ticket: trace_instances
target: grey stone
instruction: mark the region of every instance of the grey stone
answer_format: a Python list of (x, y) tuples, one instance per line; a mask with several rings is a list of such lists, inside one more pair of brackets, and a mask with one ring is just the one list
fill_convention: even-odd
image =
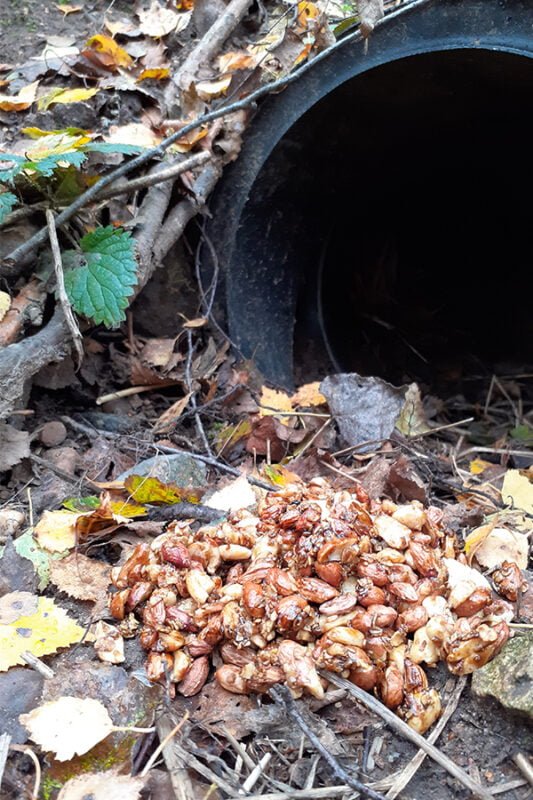
[(169, 455), (159, 455), (145, 460), (118, 476), (118, 480), (123, 480), (131, 475), (138, 475), (154, 477), (165, 483), (173, 483), (182, 488), (203, 487), (207, 485), (207, 468), (203, 463), (187, 454), (180, 453)]
[(517, 635), (507, 643), (500, 653), (490, 663), (473, 673), (472, 682), (472, 691), (479, 696), (485, 696), (489, 695), (495, 698), (506, 708), (526, 714), (533, 720), (533, 633), (528, 633), (524, 635)]
[(12, 744), (24, 744), (28, 738), (27, 730), (19, 723), (19, 715), (30, 711), (38, 705), (42, 690), (44, 679), (39, 673), (28, 668), (20, 667), (13, 667), (6, 672), (0, 674), (0, 733), (8, 733), (12, 738)]
[(29, 560), (19, 555), (14, 546), (12, 539), (8, 539), (0, 557), (0, 597), (10, 592), (21, 591), (34, 592), (36, 587), (36, 577), (33, 565)]

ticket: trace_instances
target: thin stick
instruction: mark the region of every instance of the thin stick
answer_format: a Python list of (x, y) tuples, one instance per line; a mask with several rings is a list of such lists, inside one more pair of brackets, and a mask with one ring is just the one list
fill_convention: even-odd
[(335, 777), (345, 782), (348, 786), (373, 800), (384, 800), (384, 796), (363, 784), (357, 779), (350, 776), (327, 749), (324, 746), (318, 737), (310, 728), (296, 706), (295, 702), (287, 688), (282, 685), (269, 689), (269, 694), (278, 706), (279, 705), (298, 726), (324, 759), (329, 766)]
[(529, 781), (522, 779), (517, 779), (499, 784), (489, 789), (490, 794), (493, 796), (511, 791), (522, 786), (526, 785)]
[(331, 417), (328, 417), (324, 423), (315, 432), (307, 442), (302, 448), (301, 450), (297, 452), (293, 461), (295, 461), (303, 456), (306, 451), (311, 447), (314, 442), (323, 432), (326, 428), (331, 422)]
[(41, 781), (41, 766), (39, 760), (34, 752), (31, 748), (27, 748), (23, 750), (23, 755), (30, 757), (33, 762), (35, 769), (35, 778), (33, 790), (31, 796), (32, 800), (38, 800)]
[(55, 674), (54, 671), (38, 658), (28, 651), (24, 651), (21, 655), (21, 657), (25, 663), (44, 677), (44, 678), (49, 679), (53, 678)]
[(96, 400), (96, 405), (101, 405), (123, 397), (126, 397), (150, 391), (154, 391), (160, 389), (176, 385), (176, 381), (172, 380), (168, 380), (157, 384), (134, 386), (130, 387), (100, 396)]
[[(427, 741), (433, 744), (438, 738), (457, 707), (459, 700), (467, 682), (466, 676), (461, 676), (457, 681), (443, 714), (429, 736)], [(392, 785), (386, 796), (389, 800), (394, 800), (403, 789), (411, 780), (425, 759), (427, 754), (426, 752), (420, 749), (411, 761), (399, 774)]]
[[(224, 105), (197, 118), (161, 141), (156, 147), (149, 148), (139, 155), (101, 178), (98, 182), (84, 192), (57, 216), (55, 222), (56, 226), (62, 226), (81, 209), (94, 200), (103, 189), (155, 158), (161, 158), (172, 144), (203, 125), (229, 114), (252, 106), (260, 99), (269, 94), (291, 84), (296, 81), (316, 65), (347, 44), (363, 39), (360, 32), (355, 31), (315, 56), (315, 57), (284, 77), (264, 85), (240, 100)], [(13, 274), (13, 267), (23, 261), (36, 247), (44, 242), (49, 234), (46, 226), (3, 258), (4, 274), (9, 277)], [(376, 28), (393, 20), (409, 9), (421, 7), (434, 0), (414, 0), (414, 1), (394, 11), (376, 24)]]
[(331, 672), (321, 670), (320, 673), (328, 680), (339, 687), (347, 689), (349, 693), (357, 699), (359, 703), (379, 716), (397, 732), (426, 752), (441, 766), (466, 787), (477, 797), (487, 800), (491, 798), (490, 792), (475, 781), (462, 769), (398, 717), (374, 697), (348, 681)]
[(8, 733), (4, 733), (0, 735), (0, 789), (1, 787), (2, 781), (6, 763), (9, 751), (11, 737)]
[[(196, 795), (186, 766), (188, 761), (182, 759), (176, 752), (175, 743), (175, 739), (166, 743), (163, 749), (163, 756), (170, 778), (176, 800), (196, 800)], [(160, 739), (166, 739), (169, 733), (172, 732), (172, 721), (170, 716), (164, 715), (157, 722), (157, 731)]]
[(113, 198), (125, 194), (131, 194), (136, 191), (151, 187), (160, 183), (174, 178), (185, 172), (193, 169), (203, 164), (207, 161), (211, 159), (212, 155), (207, 151), (202, 151), (194, 155), (154, 174), (148, 174), (128, 181), (124, 181), (109, 189), (98, 194), (97, 199), (99, 201)]
[(411, 437), (414, 441), (434, 434), (439, 432), (445, 430), (458, 427), (464, 424), (474, 421), (475, 417), (469, 417), (458, 421), (436, 427), (417, 435), (418, 436)]
[(259, 778), (270, 761), (272, 757), (272, 753), (266, 753), (260, 760), (258, 764), (254, 768), (248, 777), (244, 782), (240, 791), (240, 793), (244, 794), (250, 791), (257, 782)]
[(84, 355), (82, 341), (82, 336), (72, 310), (71, 304), (66, 292), (60, 247), (58, 241), (55, 218), (51, 209), (46, 209), (46, 216), (48, 233), (53, 257), (54, 268), (56, 279), (58, 296), (65, 318), (68, 327), (71, 334), (74, 346), (77, 356), (77, 367), (81, 365)]
[(160, 754), (171, 740), (179, 731), (188, 719), (190, 715), (188, 710), (186, 710), (184, 715), (180, 721), (175, 726), (164, 738), (159, 744), (151, 756), (140, 774), (141, 779), (145, 777), (159, 756)]
[(530, 760), (522, 753), (518, 753), (513, 756), (513, 760), (516, 765), (522, 774), (529, 782), (533, 787), (533, 766)]
[(347, 785), (338, 785), (334, 786), (311, 789), (291, 789), (290, 797), (286, 792), (276, 792), (252, 795), (248, 795), (246, 800), (290, 800), (319, 800), (327, 800), (334, 797), (341, 796), (349, 792), (351, 787)]

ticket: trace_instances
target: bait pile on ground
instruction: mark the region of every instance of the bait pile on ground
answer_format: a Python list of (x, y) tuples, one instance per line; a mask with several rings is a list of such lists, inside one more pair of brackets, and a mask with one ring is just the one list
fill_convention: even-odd
[[(439, 692), (429, 687), (424, 668), (444, 660), (453, 674), (464, 675), (486, 664), (508, 639), (513, 607), (496, 594), (486, 578), (467, 564), (454, 536), (446, 534), (441, 524), (441, 510), (414, 502), (402, 505), (371, 500), (362, 489), (335, 492), (324, 479), (316, 479), (307, 484), (295, 485), (265, 496), (256, 515), (241, 509), (225, 521), (193, 532), (187, 523), (177, 522), (151, 543), (137, 545), (123, 565), (113, 568), (112, 581), (117, 590), (111, 597), (109, 605), (123, 635), (137, 635), (148, 654), (146, 668), (150, 680), (166, 682), (171, 690), (189, 697), (202, 689), (214, 664), (216, 681), (227, 690), (241, 694), (265, 692), (276, 683), (284, 682), (296, 697), (306, 693), (321, 699), (328, 685), (325, 671), (335, 672), (376, 695), (417, 731), (425, 732), (441, 714)], [(521, 581), (520, 569), (508, 563), (492, 577), (496, 589), (508, 600), (516, 600)]]

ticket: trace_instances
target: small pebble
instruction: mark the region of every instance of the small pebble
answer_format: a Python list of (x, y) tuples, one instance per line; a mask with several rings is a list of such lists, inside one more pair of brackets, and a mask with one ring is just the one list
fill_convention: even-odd
[(39, 435), (40, 440), (43, 445), (47, 447), (55, 447), (63, 443), (67, 435), (67, 430), (65, 426), (61, 421), (56, 420), (45, 423)]

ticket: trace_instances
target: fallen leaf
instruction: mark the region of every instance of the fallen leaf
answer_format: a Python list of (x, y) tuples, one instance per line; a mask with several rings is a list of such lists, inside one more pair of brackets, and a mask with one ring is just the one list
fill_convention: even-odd
[(140, 800), (141, 792), (145, 782), (145, 778), (114, 774), (112, 771), (93, 773), (87, 773), (68, 780), (63, 786), (56, 800)]
[(38, 597), (28, 592), (15, 592), (4, 595), (0, 601), (0, 671), (5, 671), (15, 665), (25, 663), (20, 656), (27, 650), (37, 657), (50, 654), (81, 640), (86, 632), (60, 607), (54, 604), (52, 599), (45, 597)]
[(293, 408), (291, 400), (285, 392), (272, 389), (263, 385), (259, 403), (260, 405), (259, 416), (264, 417), (276, 415), (282, 424), (288, 424), (292, 418), (285, 416), (280, 416), (280, 412), (285, 411), (293, 412)]
[(99, 60), (106, 68), (115, 69), (119, 67), (129, 67), (133, 62), (131, 56), (110, 37), (103, 34), (99, 34), (91, 37), (87, 40), (86, 45), (97, 54)]
[(264, 464), (262, 469), (264, 474), (271, 483), (277, 486), (284, 487), (295, 484), (302, 484), (302, 479), (296, 473), (292, 472), (282, 465), (278, 464)]
[(22, 88), (17, 95), (12, 96), (0, 94), (0, 110), (8, 112), (25, 110), (29, 108), (35, 100), (39, 81), (36, 81)]
[(0, 472), (5, 471), (10, 469), (24, 459), (30, 457), (30, 449), (29, 445), (30, 441), (29, 434), (25, 431), (19, 430), (4, 422), (0, 422)]
[(299, 2), (297, 6), (297, 24), (295, 29), (297, 33), (302, 34), (307, 32), (312, 22), (320, 16), (320, 11), (315, 3), (311, 2), (307, 2)]
[(230, 73), (238, 70), (251, 69), (255, 67), (257, 63), (257, 58), (244, 51), (233, 51), (222, 55), (218, 59), (218, 68), (221, 73)]
[(487, 469), (493, 466), (491, 463), (480, 458), (477, 458), (470, 462), (469, 469), (471, 474), (476, 475), (481, 474)]
[(223, 451), (228, 451), (251, 433), (252, 429), (252, 425), (250, 419), (243, 419), (235, 425), (228, 425), (217, 432), (215, 442), (217, 450), (219, 456)]
[(139, 11), (138, 14), (140, 21), (140, 30), (146, 35), (155, 38), (159, 38), (168, 34), (175, 29), (178, 23), (179, 14), (171, 10), (160, 5), (156, 0), (152, 0), (150, 7), (144, 11)]
[(229, 484), (216, 492), (204, 503), (211, 508), (223, 511), (235, 511), (241, 508), (248, 508), (257, 504), (257, 497), (252, 487), (244, 475), (237, 478)]
[(94, 627), (92, 631), (94, 636), (94, 648), (100, 660), (106, 663), (115, 664), (123, 663), (125, 659), (124, 652), (124, 639), (119, 630), (114, 626), (100, 620)]
[(211, 81), (201, 81), (195, 84), (195, 90), (197, 95), (202, 99), (206, 101), (210, 101), (225, 95), (232, 81), (232, 76), (230, 75)]
[(520, 509), (533, 516), (533, 483), (525, 476), (521, 474), (519, 470), (508, 470), (505, 475), (502, 488), (502, 500), (506, 505), (510, 505), (514, 508)]
[(109, 735), (115, 728), (105, 707), (96, 699), (64, 696), (39, 706), (27, 714), (20, 715), (19, 719), (29, 732), (30, 738), (46, 751), (54, 753), (57, 761), (67, 761), (75, 756), (84, 754)]
[(316, 381), (308, 384), (302, 385), (290, 399), (293, 407), (318, 407), (326, 404), (326, 399), (320, 391), (320, 382)]
[(6, 292), (0, 290), (0, 322), (2, 321), (9, 309), (11, 305), (11, 299), (10, 295)]
[(63, 552), (72, 549), (77, 544), (76, 523), (80, 515), (79, 513), (62, 509), (53, 511), (45, 510), (34, 530), (36, 539), (40, 547), (51, 552)]
[(154, 367), (167, 367), (174, 354), (174, 350), (176, 342), (176, 337), (172, 338), (152, 338), (145, 344), (140, 353), (140, 356), (143, 361)]
[(184, 502), (198, 503), (202, 495), (200, 490), (182, 488), (172, 483), (166, 484), (155, 477), (150, 477), (138, 475), (131, 475), (126, 478), (124, 484), (126, 489), (129, 493), (131, 498), (140, 503), (159, 504), (173, 504)]
[(124, 17), (118, 19), (112, 20), (106, 17), (104, 18), (104, 25), (113, 37), (119, 34), (126, 36), (138, 36), (140, 33), (140, 29), (136, 26), (134, 24), (131, 19)]
[(50, 565), (50, 581), (61, 591), (77, 599), (96, 602), (105, 597), (110, 580), (110, 569), (109, 565), (97, 560), (89, 558), (81, 553), (72, 553), (61, 559), (52, 561)]
[(55, 104), (72, 104), (78, 102), (82, 102), (89, 99), (99, 92), (98, 88), (87, 89), (83, 88), (71, 89), (55, 88), (51, 89), (38, 100), (38, 107), (39, 111), (47, 111), (49, 107)]
[(65, 17), (70, 14), (78, 12), (82, 10), (83, 6), (75, 6), (68, 3), (56, 3), (55, 6), (58, 10), (62, 12)]
[(157, 68), (146, 68), (137, 76), (136, 81), (139, 82), (149, 79), (154, 80), (167, 80), (170, 76), (170, 68), (155, 67)]
[(173, 404), (160, 415), (154, 426), (154, 430), (160, 433), (170, 432), (186, 408), (192, 395), (191, 391)]
[(396, 423), (396, 427), (404, 436), (409, 437), (419, 436), (431, 430), (427, 422), (419, 387), (415, 382), (409, 385), (405, 394), (404, 403), (398, 419)]
[(103, 137), (105, 142), (116, 144), (126, 144), (143, 147), (151, 147), (160, 143), (161, 137), (157, 136), (151, 128), (141, 123), (131, 123), (121, 126), (111, 125), (108, 133)]

